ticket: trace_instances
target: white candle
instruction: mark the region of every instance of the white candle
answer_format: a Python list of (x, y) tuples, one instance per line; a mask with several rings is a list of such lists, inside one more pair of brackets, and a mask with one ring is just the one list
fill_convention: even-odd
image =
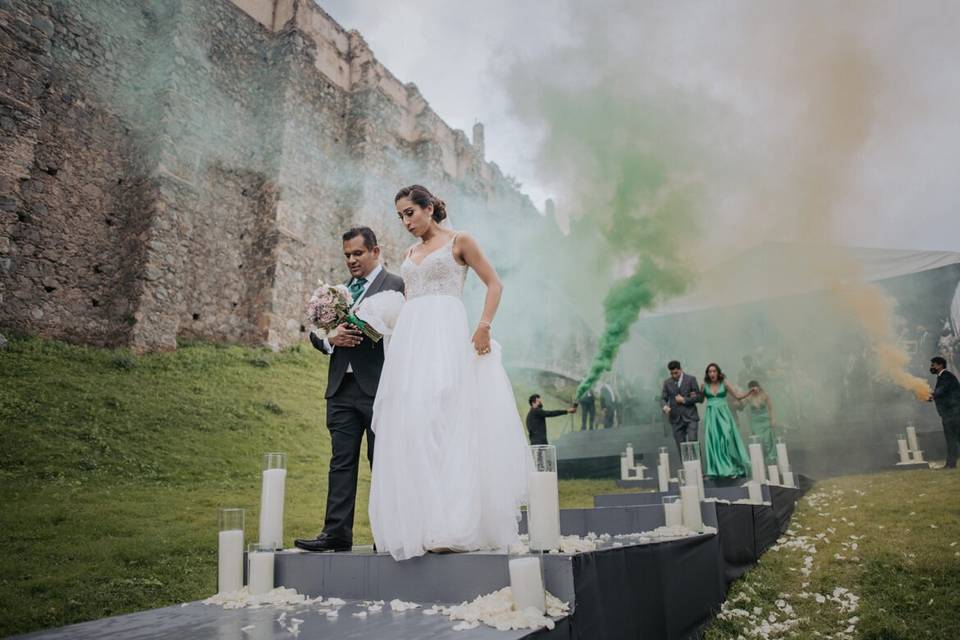
[(510, 559), (508, 563), (511, 591), (518, 611), (522, 611), (531, 607), (542, 614), (546, 611), (545, 592), (542, 577), (540, 559), (532, 557)]
[(791, 488), (795, 488), (794, 473), (789, 471), (783, 473), (783, 486), (789, 487)]
[(749, 452), (751, 463), (751, 470), (752, 480), (759, 483), (764, 481), (765, 477), (765, 465), (762, 446), (760, 443), (751, 443), (749, 446)]
[(749, 500), (755, 504), (763, 504), (761, 483), (754, 480), (747, 483)]
[(900, 458), (900, 463), (910, 463), (910, 456), (908, 448), (907, 440), (902, 437), (898, 437), (898, 450)]
[(660, 492), (667, 492), (669, 488), (669, 471), (668, 467), (661, 463), (658, 467), (658, 487)]
[(218, 559), (218, 585), (219, 593), (230, 593), (238, 591), (243, 588), (243, 558), (244, 538), (242, 530), (227, 530), (219, 532)]
[(528, 489), (529, 493), (528, 516), (529, 545), (532, 550), (541, 551), (559, 549), (560, 539), (559, 506), (558, 485), (556, 472), (545, 472), (535, 471), (528, 474)]
[(695, 484), (681, 487), (680, 491), (682, 507), (682, 522), (684, 527), (696, 532), (701, 532), (703, 527), (699, 493), (699, 489)]
[(769, 484), (776, 485), (780, 485), (780, 478), (779, 469), (776, 464), (771, 464), (773, 465), (768, 465), (768, 474)]
[(912, 462), (924, 462), (923, 452), (919, 450), (913, 450), (912, 453)]
[(705, 491), (704, 480), (701, 466), (697, 460), (697, 481), (699, 493), (700, 500), (706, 500)]
[(910, 451), (915, 451), (919, 450), (918, 442), (916, 432), (915, 426), (908, 426), (906, 429), (906, 433), (908, 445)]
[(632, 444), (628, 443), (626, 449), (625, 453), (628, 462), (628, 466), (631, 468), (635, 466), (635, 461), (634, 450)]
[(669, 470), (670, 466), (668, 453), (664, 452), (659, 453), (659, 465), (663, 466), (665, 469)]
[(259, 532), (259, 543), (265, 545), (274, 545), (278, 548), (283, 548), (283, 520), (285, 485), (286, 469), (276, 468), (263, 470)]
[(643, 480), (647, 479), (645, 475), (645, 470), (646, 472), (647, 467), (642, 464), (634, 467), (635, 475), (636, 479)]
[(791, 469), (790, 467), (786, 444), (782, 442), (776, 444), (778, 466), (781, 474), (784, 474)]
[(681, 500), (674, 500), (672, 501), (664, 502), (664, 506), (665, 526), (670, 527), (683, 525), (683, 505)]
[(248, 585), (250, 595), (261, 595), (271, 591), (274, 587), (274, 553), (266, 551), (248, 552)]
[(620, 461), (620, 466), (621, 480), (628, 480), (630, 475), (629, 470), (628, 460), (626, 456), (621, 456)]
[(698, 461), (694, 460), (688, 460), (683, 463), (685, 482), (684, 484), (688, 486), (698, 486), (698, 474), (700, 467)]

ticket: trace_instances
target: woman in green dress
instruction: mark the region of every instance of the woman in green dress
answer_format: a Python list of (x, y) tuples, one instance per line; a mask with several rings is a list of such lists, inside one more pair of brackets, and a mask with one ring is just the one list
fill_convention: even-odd
[(703, 420), (705, 457), (706, 457), (705, 476), (719, 478), (731, 478), (748, 476), (751, 470), (750, 459), (737, 428), (737, 424), (727, 402), (728, 393), (739, 401), (750, 397), (751, 392), (741, 395), (725, 381), (724, 375), (717, 364), (711, 363), (706, 369), (703, 386), (703, 393), (706, 399), (705, 415)]
[(752, 380), (747, 384), (750, 391), (749, 397), (745, 403), (750, 416), (750, 428), (752, 435), (758, 436), (763, 447), (765, 457), (769, 465), (777, 461), (773, 429), (775, 425), (772, 402), (769, 396), (756, 380)]

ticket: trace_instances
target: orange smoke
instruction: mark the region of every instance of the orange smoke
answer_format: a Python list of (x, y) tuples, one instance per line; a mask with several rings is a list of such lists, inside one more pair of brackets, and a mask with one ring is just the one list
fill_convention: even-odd
[(907, 372), (910, 357), (903, 348), (896, 344), (892, 338), (894, 334), (893, 317), (895, 302), (876, 285), (864, 282), (833, 282), (830, 287), (837, 300), (841, 302), (856, 319), (866, 333), (866, 338), (872, 344), (877, 367), (881, 375), (902, 388), (911, 391), (919, 401), (927, 401), (931, 394), (931, 389), (926, 381)]

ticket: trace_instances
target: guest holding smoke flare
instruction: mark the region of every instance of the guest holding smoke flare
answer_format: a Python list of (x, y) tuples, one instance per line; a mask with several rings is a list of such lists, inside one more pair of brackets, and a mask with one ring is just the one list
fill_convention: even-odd
[(771, 398), (756, 380), (750, 380), (747, 385), (750, 392), (744, 403), (750, 417), (750, 428), (752, 435), (760, 437), (767, 463), (776, 463), (776, 451), (773, 430), (775, 423), (773, 415), (773, 408)]
[(724, 375), (717, 364), (711, 363), (706, 368), (702, 392), (706, 400), (706, 406), (704, 420), (704, 434), (706, 465), (705, 475), (710, 477), (730, 478), (748, 476), (751, 467), (749, 457), (738, 432), (736, 423), (727, 402), (728, 393), (739, 401), (748, 398), (753, 392), (741, 395), (725, 381)]
[(960, 383), (955, 375), (946, 368), (946, 360), (939, 355), (931, 359), (930, 373), (937, 376), (937, 382), (929, 400), (935, 403), (937, 411), (941, 418), (947, 446), (947, 456), (945, 468), (950, 469), (956, 469), (960, 444)]

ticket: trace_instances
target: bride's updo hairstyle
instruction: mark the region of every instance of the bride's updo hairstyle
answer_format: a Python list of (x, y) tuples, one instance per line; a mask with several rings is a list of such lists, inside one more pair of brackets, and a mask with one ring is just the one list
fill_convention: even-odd
[(433, 206), (433, 211), (432, 218), (435, 222), (439, 223), (446, 219), (447, 215), (444, 201), (434, 196), (426, 187), (419, 185), (412, 185), (403, 188), (395, 195), (395, 203), (403, 198), (409, 198), (413, 203), (422, 208), (426, 208), (429, 204)]

